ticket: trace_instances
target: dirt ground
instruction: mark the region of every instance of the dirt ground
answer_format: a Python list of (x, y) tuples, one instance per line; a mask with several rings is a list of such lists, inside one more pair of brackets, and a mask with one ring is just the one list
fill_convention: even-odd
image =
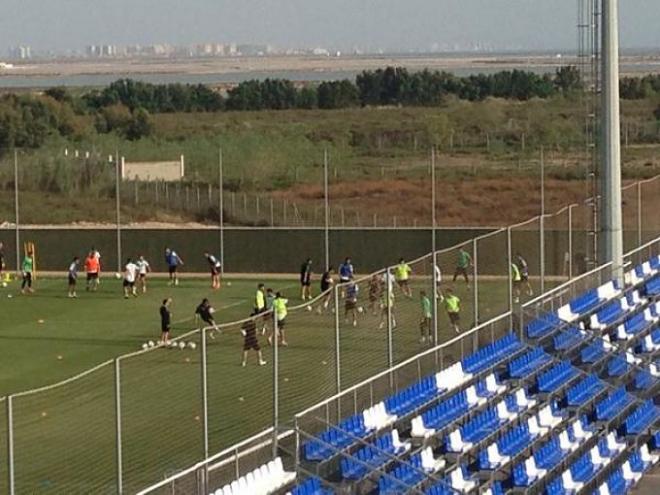
[[(488, 226), (505, 225), (526, 220), (541, 213), (541, 195), (538, 179), (514, 177), (512, 178), (455, 180), (448, 182), (438, 182), (436, 193), (438, 224), (442, 226)], [(431, 195), (430, 183), (426, 180), (392, 179), (388, 180), (351, 181), (332, 184), (329, 189), (330, 201), (340, 203), (344, 208), (363, 212), (367, 215), (375, 213), (380, 217), (416, 218), (420, 223), (429, 222)], [(582, 181), (547, 180), (545, 187), (546, 212), (553, 212), (568, 204), (582, 202), (586, 196), (585, 185)], [(287, 190), (274, 193), (275, 198), (285, 199), (303, 206), (314, 207), (322, 203), (323, 191), (321, 186), (300, 185)]]

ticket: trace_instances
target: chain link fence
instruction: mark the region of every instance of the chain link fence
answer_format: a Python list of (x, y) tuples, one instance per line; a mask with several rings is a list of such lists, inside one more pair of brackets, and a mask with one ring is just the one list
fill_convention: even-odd
[[(501, 336), (519, 323), (511, 318), (516, 306), (511, 266), (518, 251), (527, 261), (535, 295), (545, 275), (546, 285), (585, 271), (571, 264), (583, 235), (574, 222), (577, 207), (568, 207), (560, 212), (481, 236), (452, 248), (390, 266), (339, 285), (300, 306), (290, 308), (278, 330), (271, 311), (245, 320), (195, 331), (176, 340), (177, 347), (149, 349), (119, 358), (60, 384), (7, 397), (2, 402), (0, 440), (6, 439), (7, 455), (0, 472), (9, 493), (135, 493), (159, 480), (175, 478), (181, 468), (231, 447), (242, 439), (272, 428), (271, 448), (276, 443), (274, 437), (298, 412), (314, 406), (317, 416), (330, 423), (368, 406), (436, 369), (444, 368), (484, 344)], [(556, 288), (541, 298), (526, 302), (534, 296), (519, 296), (528, 316), (551, 310), (604, 281), (606, 267)], [(459, 336), (449, 323), (445, 301), (451, 290), (460, 300)], [(231, 468), (218, 468), (214, 488), (231, 475)], [(254, 451), (254, 463), (265, 459), (261, 446)], [(641, 248), (645, 256), (658, 248), (657, 242)], [(214, 470), (209, 469), (200, 480), (209, 484)], [(195, 470), (191, 483), (198, 483), (201, 475)], [(248, 349), (246, 366), (242, 366), (243, 350)], [(239, 470), (254, 465), (245, 459)], [(257, 345), (262, 351), (260, 366)]]

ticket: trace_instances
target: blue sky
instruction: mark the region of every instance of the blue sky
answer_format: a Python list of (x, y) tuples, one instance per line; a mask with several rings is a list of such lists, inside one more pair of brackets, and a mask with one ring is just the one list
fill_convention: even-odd
[[(67, 49), (102, 43), (122, 44), (167, 42), (181, 44), (209, 41), (235, 41), (241, 43), (269, 43), (279, 46), (323, 46), (345, 49), (355, 46), (390, 49), (410, 49), (429, 48), (432, 44), (480, 42), (500, 47), (507, 46), (535, 49), (575, 48), (576, 44), (576, 0), (244, 0), (1, 0), (0, 5), (0, 50), (14, 44), (29, 44), (37, 48)], [(621, 42), (624, 47), (660, 47), (660, 0), (621, 0)]]

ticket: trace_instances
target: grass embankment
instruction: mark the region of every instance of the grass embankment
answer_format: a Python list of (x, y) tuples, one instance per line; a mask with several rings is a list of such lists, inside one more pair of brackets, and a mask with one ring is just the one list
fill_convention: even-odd
[[(583, 108), (577, 100), (556, 98), (523, 102), (489, 100), (482, 102), (450, 101), (440, 108), (373, 108), (338, 110), (304, 110), (153, 115), (154, 137), (133, 142), (121, 140), (113, 134), (95, 134), (90, 117), (80, 126), (91, 129), (79, 142), (50, 141), (42, 150), (20, 157), (22, 190), (27, 191), (22, 201), (25, 223), (56, 223), (83, 220), (113, 221), (114, 174), (107, 160), (117, 149), (130, 160), (164, 160), (186, 155), (187, 182), (198, 184), (217, 183), (218, 149), (223, 148), (226, 193), (271, 195), (274, 190), (293, 201), (304, 200), (307, 185), (321, 185), (324, 149), (329, 150), (331, 182), (339, 189), (346, 184), (364, 189), (361, 200), (350, 204), (368, 218), (381, 207), (379, 188), (389, 188), (388, 181), (400, 181), (401, 217), (422, 220), (418, 205), (406, 206), (419, 193), (413, 181), (428, 181), (428, 151), (432, 145), (438, 146), (438, 183), (443, 193), (461, 185), (462, 194), (447, 201), (458, 208), (453, 212), (439, 211), (440, 222), (447, 220), (452, 224), (493, 223), (482, 215), (464, 217), (474, 199), (482, 196), (485, 189), (494, 203), (506, 203), (507, 187), (493, 186), (475, 179), (503, 179), (513, 188), (528, 191), (530, 181), (538, 178), (540, 147), (544, 146), (547, 174), (550, 179), (577, 182), (584, 178)], [(623, 148), (624, 178), (650, 177), (660, 172), (657, 156), (658, 126), (653, 115), (657, 101), (623, 101), (624, 138), (629, 145)], [(126, 201), (123, 217), (127, 221), (171, 219), (202, 220), (210, 211), (189, 211), (173, 204), (169, 209), (146, 200), (135, 206)], [(13, 186), (11, 157), (7, 156), (0, 165), (0, 182), (6, 191), (0, 196), (0, 219), (13, 219)], [(537, 198), (525, 193), (515, 207), (498, 209), (509, 222), (523, 218)], [(87, 151), (98, 157), (89, 161), (63, 157), (63, 149)], [(549, 208), (569, 203), (580, 186), (568, 185), (555, 206), (551, 197)]]

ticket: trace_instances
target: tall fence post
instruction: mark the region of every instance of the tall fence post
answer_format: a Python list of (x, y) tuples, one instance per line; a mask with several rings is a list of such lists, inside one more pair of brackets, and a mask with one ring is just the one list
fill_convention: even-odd
[(545, 216), (543, 213), (540, 217), (539, 234), (539, 244), (540, 272), (540, 292), (541, 294), (545, 293)]
[[(393, 353), (393, 341), (392, 337), (393, 325), (392, 305), (393, 291), (391, 275), (391, 271), (388, 266), (386, 273), (387, 309), (387, 338), (388, 364), (388, 368), (392, 367), (394, 362)], [(393, 386), (392, 380), (392, 376), (390, 373), (390, 386)]]
[(573, 239), (572, 218), (573, 214), (572, 210), (575, 205), (571, 204), (568, 208), (568, 276), (570, 281), (573, 277)]
[(14, 447), (13, 414), (13, 396), (7, 396), (7, 451), (8, 473), (8, 491), (9, 495), (15, 495), (15, 484), (14, 461)]
[(203, 436), (203, 450), (204, 458), (208, 458), (209, 454), (209, 442), (208, 419), (208, 387), (207, 364), (207, 351), (206, 328), (201, 328), (201, 343), (200, 347), (201, 357), (201, 373), (202, 395), (202, 406)]
[(511, 227), (507, 227), (507, 263), (506, 274), (508, 282), (508, 306), (510, 314), (514, 313), (513, 312), (513, 286), (511, 273), (512, 255), (512, 246), (511, 231)]
[[(479, 272), (478, 265), (479, 261), (478, 252), (478, 241), (476, 237), (472, 242), (473, 244), (473, 312), (474, 324), (476, 327), (479, 323), (479, 283), (478, 278)], [(475, 339), (477, 339), (477, 346), (478, 344), (478, 337), (475, 331)]]
[(120, 358), (116, 358), (115, 361), (114, 372), (115, 370), (115, 406), (116, 440), (116, 458), (117, 480), (117, 494), (122, 495), (123, 491), (123, 477), (122, 454), (122, 430), (121, 407), (121, 381)]
[(273, 309), (272, 317), (273, 319), (273, 419), (273, 451), (272, 449), (273, 458), (277, 457), (278, 445), (279, 410), (279, 398), (278, 400), (279, 391), (279, 333), (277, 317), (277, 311)]
[[(642, 209), (642, 182), (638, 180), (637, 185), (637, 244), (639, 246), (643, 245), (643, 240)], [(641, 259), (637, 260), (641, 262)]]
[[(339, 287), (335, 286), (333, 290), (334, 294), (333, 293), (335, 335), (335, 355), (336, 377), (336, 386), (337, 394), (341, 393), (341, 366), (340, 343), (340, 324), (339, 295)], [(341, 418), (340, 398), (338, 398), (337, 409), (337, 414), (338, 422)]]

